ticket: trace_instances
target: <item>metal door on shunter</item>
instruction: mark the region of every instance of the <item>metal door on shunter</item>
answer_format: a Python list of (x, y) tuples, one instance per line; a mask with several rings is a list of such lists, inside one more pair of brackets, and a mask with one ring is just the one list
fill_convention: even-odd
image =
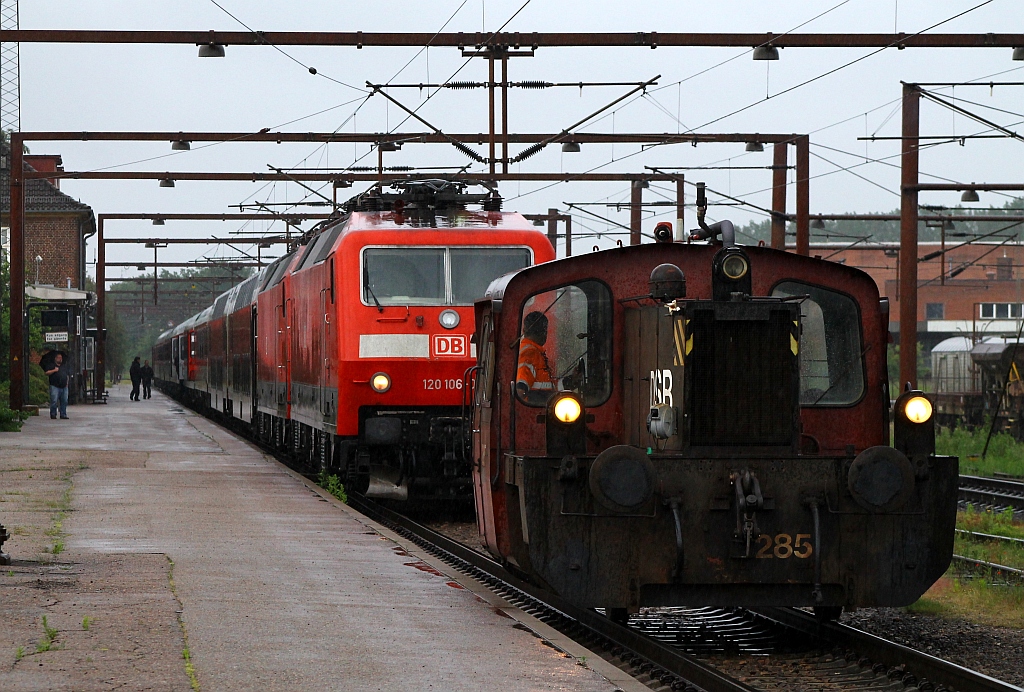
[[(682, 312), (671, 313), (662, 305), (625, 309), (624, 330), (624, 408), (626, 433), (629, 444), (663, 450), (678, 450), (683, 448), (684, 440), (684, 366), (686, 355), (686, 339), (685, 322)], [(674, 408), (678, 433), (666, 440), (658, 440), (648, 431), (648, 417), (652, 408), (660, 403)]]

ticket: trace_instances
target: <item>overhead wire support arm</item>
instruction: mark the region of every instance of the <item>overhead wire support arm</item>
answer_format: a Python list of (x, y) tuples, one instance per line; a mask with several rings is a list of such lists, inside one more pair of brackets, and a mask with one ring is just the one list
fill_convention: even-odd
[(527, 148), (514, 158), (510, 159), (510, 163), (518, 163), (538, 153), (549, 144), (562, 140), (571, 135), (571, 131), (580, 126), (639, 91), (645, 91), (649, 86), (656, 85), (660, 74), (649, 80), (638, 84), (631, 90), (575, 123), (564, 129), (560, 133), (551, 136)]
[(423, 118), (414, 111), (410, 109), (396, 99), (392, 97), (383, 90), (384, 85), (377, 85), (367, 81), (366, 85), (371, 89), (374, 94), (379, 94), (433, 131), (433, 133), (446, 139), (450, 144), (469, 157), (480, 163), (486, 163), (487, 160), (469, 147), (456, 139), (449, 136)]
[(921, 88), (920, 95), (936, 103), (994, 129), (1002, 133), (1008, 137), (1024, 142), (1024, 136), (1016, 132), (987, 119), (959, 106), (949, 102), (928, 91)]
[(320, 197), (327, 202), (333, 204), (333, 200), (327, 197), (318, 191), (304, 184), (300, 181), (295, 179), (282, 169), (271, 165), (267, 164), (268, 169), (272, 170), (278, 174), (287, 178), (301, 187), (314, 194)]

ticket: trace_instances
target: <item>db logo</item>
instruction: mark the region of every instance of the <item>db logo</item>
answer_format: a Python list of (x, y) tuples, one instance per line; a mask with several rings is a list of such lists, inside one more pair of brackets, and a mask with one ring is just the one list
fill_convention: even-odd
[(432, 336), (431, 347), (431, 357), (455, 357), (464, 358), (468, 357), (468, 336), (460, 334), (436, 334)]

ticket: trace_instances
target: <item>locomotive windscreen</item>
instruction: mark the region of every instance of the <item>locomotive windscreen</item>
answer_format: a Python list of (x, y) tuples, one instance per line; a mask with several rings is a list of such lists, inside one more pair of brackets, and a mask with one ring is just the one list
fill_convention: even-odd
[(696, 446), (786, 446), (794, 444), (798, 411), (799, 373), (797, 362), (798, 343), (795, 334), (799, 313), (796, 305), (780, 303), (702, 303), (688, 309), (687, 341), (692, 340), (692, 348), (686, 360), (689, 397), (687, 408), (691, 419), (690, 444)]
[(377, 248), (369, 247), (364, 250), (364, 304), (373, 305), (375, 299), (383, 305), (470, 305), (483, 297), (490, 282), (501, 275), (529, 266), (533, 260), (529, 248), (467, 247), (399, 247)]

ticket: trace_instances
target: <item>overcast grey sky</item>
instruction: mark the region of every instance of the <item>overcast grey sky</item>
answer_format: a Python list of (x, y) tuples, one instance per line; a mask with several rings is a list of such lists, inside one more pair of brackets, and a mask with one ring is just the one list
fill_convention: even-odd
[[(660, 73), (659, 86), (581, 129), (593, 132), (811, 132), (811, 208), (814, 213), (890, 210), (898, 205), (898, 142), (858, 142), (864, 134), (899, 135), (900, 81), (1024, 80), (1024, 63), (1011, 61), (1010, 49), (889, 49), (787, 93), (778, 93), (871, 53), (870, 49), (784, 49), (779, 62), (754, 62), (745, 50), (706, 48), (609, 48), (605, 49), (540, 49), (535, 57), (511, 60), (510, 79), (561, 81), (643, 81)], [(466, 61), (450, 48), (286, 48), (287, 56), (269, 47), (229, 46), (225, 59), (198, 59), (195, 46), (25, 44), (21, 46), (22, 130), (197, 130), (390, 131), (402, 120), (395, 107), (348, 86), (396, 79), (407, 82), (486, 79), (485, 61)], [(984, 0), (669, 1), (571, 0), (436, 0), (432, 2), (284, 2), (212, 0), (21, 0), (22, 29), (243, 30), (236, 18), (255, 30), (418, 31), (490, 31), (506, 25), (507, 31), (812, 32), (917, 32), (982, 4)], [(61, 153), (67, 169), (265, 171), (267, 166), (341, 166), (374, 164), (366, 145), (222, 144), (171, 155), (167, 143), (30, 143), (33, 153)], [(222, 212), (243, 201), (297, 201), (308, 193), (294, 185), (181, 182), (173, 189), (158, 188), (156, 181), (65, 181), (61, 189), (91, 205), (98, 212)], [(564, 155), (556, 145), (523, 163), (521, 171), (642, 171), (644, 166), (769, 166), (772, 152), (746, 154), (741, 143), (653, 148), (595, 145)], [(932, 148), (922, 155), (922, 172), (960, 181), (1020, 182), (1024, 144), (1011, 140), (976, 140)], [(610, 87), (512, 92), (509, 129), (522, 132), (557, 132), (626, 91)], [(626, 184), (572, 183), (555, 185), (504, 183), (506, 209), (534, 213), (573, 202), (629, 200)], [(423, 106), (420, 114), (447, 132), (484, 132), (487, 127), (486, 91), (442, 91)], [(1024, 1), (994, 0), (931, 31), (935, 33), (1024, 32)], [(963, 87), (944, 93), (1010, 112), (967, 106), (1001, 124), (1024, 128), (1024, 87)], [(769, 171), (689, 171), (687, 177), (765, 207), (770, 206)], [(386, 165), (463, 165), (468, 159), (448, 146), (411, 145), (386, 156)], [(922, 106), (922, 132), (941, 135), (978, 133), (986, 128), (932, 104)], [(169, 224), (160, 231), (181, 236), (224, 235), (239, 224)], [(166, 249), (161, 257), (184, 261), (202, 255), (236, 255), (229, 249)], [(741, 223), (764, 216), (741, 208), (715, 208), (714, 215)], [(136, 236), (153, 231), (144, 222), (119, 222), (109, 233)], [(922, 203), (955, 205), (958, 193), (928, 193)], [(415, 107), (426, 96), (416, 90), (395, 90), (392, 95)], [(123, 248), (110, 261), (148, 258), (148, 251)], [(578, 216), (575, 230), (617, 230)], [(670, 187), (654, 185), (645, 199), (671, 199)], [(981, 204), (1001, 205), (1007, 198), (983, 192)], [(599, 210), (626, 224), (629, 214)], [(312, 77), (302, 65), (314, 65), (321, 74)], [(855, 164), (856, 175), (835, 170)], [(402, 130), (422, 131), (411, 121)], [(582, 246), (614, 242), (607, 237)]]

